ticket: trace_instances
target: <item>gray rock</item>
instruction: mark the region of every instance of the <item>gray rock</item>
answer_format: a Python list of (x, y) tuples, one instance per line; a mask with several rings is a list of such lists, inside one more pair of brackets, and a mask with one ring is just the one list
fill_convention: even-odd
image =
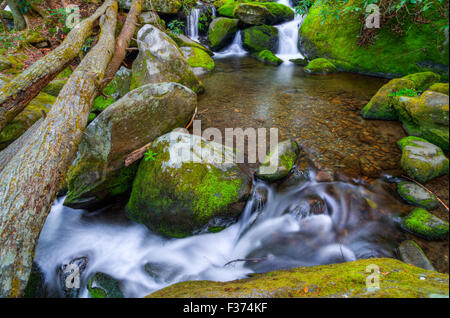
[(296, 142), (292, 140), (287, 140), (277, 144), (276, 148), (270, 153), (269, 153), (264, 161), (260, 166), (257, 171), (255, 175), (259, 178), (271, 182), (276, 181), (284, 177), (286, 177), (294, 166), (299, 152), (299, 148)]
[(435, 269), (422, 250), (413, 240), (407, 240), (402, 242), (398, 248), (398, 252), (401, 260), (406, 263), (412, 265), (428, 270), (435, 270)]
[(397, 192), (404, 200), (410, 204), (422, 207), (431, 210), (439, 206), (439, 201), (434, 196), (418, 185), (412, 182), (402, 181), (397, 184)]

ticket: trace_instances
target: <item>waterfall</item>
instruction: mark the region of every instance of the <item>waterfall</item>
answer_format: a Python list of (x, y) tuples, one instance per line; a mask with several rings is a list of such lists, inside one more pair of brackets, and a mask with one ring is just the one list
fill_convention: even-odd
[[(290, 63), (288, 60), (298, 58), (303, 58), (303, 56), (298, 49), (298, 32), (304, 18), (304, 15), (295, 15), (294, 20), (275, 26), (278, 30), (279, 34), (279, 45), (278, 50), (276, 55), (286, 63)], [(293, 9), (293, 6), (291, 5), (289, 0), (278, 0), (277, 3), (283, 4)]]
[(191, 12), (190, 13), (187, 17), (187, 27), (186, 32), (188, 37), (195, 41), (199, 42), (199, 33), (198, 26), (200, 14), (201, 10), (198, 8), (192, 8)]
[(215, 58), (220, 58), (232, 56), (242, 56), (247, 54), (247, 51), (244, 50), (242, 46), (242, 39), (241, 32), (237, 31), (234, 38), (232, 42), (228, 47), (223, 50), (219, 52), (215, 53)]

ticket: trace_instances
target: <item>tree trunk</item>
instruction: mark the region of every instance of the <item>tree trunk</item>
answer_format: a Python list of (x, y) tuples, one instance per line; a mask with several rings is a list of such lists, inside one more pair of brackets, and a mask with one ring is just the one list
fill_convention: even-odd
[(86, 56), (64, 86), (51, 110), (25, 142), (21, 137), (8, 147), (14, 148), (16, 142), (24, 142), (0, 172), (0, 297), (18, 297), (22, 296), (30, 274), (34, 251), (40, 232), (68, 168), (72, 161), (82, 137), (94, 99), (114, 51), (117, 16), (117, 0), (107, 0), (105, 4), (107, 9), (105, 15), (99, 20), (102, 28), (101, 36), (97, 44)]
[(115, 52), (106, 72), (105, 77), (100, 92), (100, 94), (103, 90), (113, 78), (117, 71), (120, 67), (126, 55), (126, 51), (129, 46), (136, 29), (136, 25), (138, 21), (138, 18), (141, 13), (142, 9), (143, 0), (133, 0), (130, 10), (127, 15), (127, 17), (120, 34), (117, 39), (116, 43)]
[(13, 16), (15, 29), (19, 31), (26, 29), (26, 23), (24, 18), (20, 10), (20, 7), (17, 0), (6, 0), (7, 4), (10, 9)]
[(105, 11), (107, 7), (107, 1), (89, 18), (77, 24), (71, 31), (64, 42), (53, 51), (42, 58), (16, 77), (10, 82), (0, 89), (0, 133), (6, 125), (6, 124), (21, 112), (25, 107), (40, 91), (44, 87), (60, 72), (77, 56), (84, 44), (86, 39), (92, 32), (94, 23)]

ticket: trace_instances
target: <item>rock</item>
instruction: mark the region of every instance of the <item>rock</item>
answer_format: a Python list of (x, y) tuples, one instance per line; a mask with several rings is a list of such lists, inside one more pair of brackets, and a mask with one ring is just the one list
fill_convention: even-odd
[(433, 72), (419, 72), (421, 73), (416, 73), (405, 76), (404, 79), (412, 81), (414, 84), (415, 89), (418, 91), (424, 91), (429, 88), (432, 84), (437, 83), (440, 81), (440, 75), (437, 74)]
[(427, 89), (430, 91), (432, 91), (440, 93), (447, 95), (449, 95), (449, 83), (436, 83), (432, 85)]
[(254, 55), (260, 61), (264, 63), (273, 65), (277, 66), (283, 63), (283, 60), (282, 60), (272, 53), (272, 52), (268, 50), (264, 50)]
[(449, 150), (449, 96), (444, 94), (432, 91), (425, 91), (420, 97), (413, 97), (401, 96), (394, 102), (394, 106), (398, 114), (398, 116), (408, 134), (421, 137), (445, 150)]
[(210, 23), (208, 31), (208, 37), (210, 44), (211, 49), (216, 51), (221, 49), (228, 45), (233, 40), (234, 36), (238, 29), (238, 24), (239, 20), (235, 19), (223, 18), (216, 18)]
[(40, 268), (37, 264), (33, 262), (31, 271), (27, 285), (24, 294), (24, 298), (46, 298), (47, 294), (46, 293), (45, 281), (45, 277)]
[(235, 220), (239, 215), (243, 207), (242, 203), (249, 194), (250, 181), (249, 177), (241, 172), (235, 162), (235, 154), (233, 150), (220, 144), (208, 141), (198, 136), (179, 132), (171, 132), (154, 141), (149, 150), (154, 155), (153, 159), (141, 161), (133, 186), (131, 196), (126, 208), (128, 217), (135, 222), (142, 223), (152, 230), (163, 235), (175, 237), (184, 237), (200, 231), (212, 223), (218, 226), (214, 219)]
[(270, 25), (284, 22), (289, 21), (294, 19), (294, 12), (288, 7), (282, 4), (269, 2), (249, 2), (237, 6), (234, 11), (234, 15), (245, 24), (253, 25), (270, 24)]
[(397, 142), (402, 150), (401, 165), (409, 177), (414, 179), (422, 183), (425, 183), (439, 176), (447, 174), (449, 170), (449, 161), (445, 156), (442, 150), (438, 147), (421, 138), (409, 136), (411, 137), (405, 137)]
[[(395, 259), (387, 258), (376, 258), (372, 259), (363, 259), (351, 262), (327, 265), (307, 267), (302, 267), (259, 274), (253, 274), (248, 278), (226, 282), (200, 281), (189, 281), (177, 283), (148, 295), (149, 298), (172, 298), (185, 297), (189, 298), (222, 297), (232, 298), (263, 297), (277, 298), (300, 297), (351, 297), (410, 298), (431, 297), (437, 294), (443, 296), (449, 295), (448, 274), (444, 274), (409, 265)], [(371, 270), (373, 275), (375, 270), (370, 268), (374, 265), (378, 267), (380, 278), (380, 288), (368, 289), (366, 282)], [(424, 280), (419, 278), (424, 276)]]
[(204, 51), (200, 49), (193, 47), (180, 47), (189, 64), (193, 70), (194, 74), (197, 76), (213, 71), (215, 66), (214, 60)]
[(322, 58), (311, 60), (305, 68), (305, 71), (311, 74), (326, 74), (335, 73), (338, 71), (335, 65), (326, 59)]
[[(181, 1), (175, 0), (144, 0), (142, 6), (142, 12), (149, 11), (153, 11), (153, 8), (157, 13), (170, 14), (175, 14), (179, 12), (182, 6)], [(132, 0), (119, 0), (118, 3), (119, 7), (123, 9), (129, 10), (131, 7)]]
[(39, 32), (35, 30), (28, 30), (25, 34), (24, 44), (25, 43), (30, 44), (35, 46), (38, 47), (47, 47), (49, 44), (48, 40)]
[(398, 248), (398, 252), (401, 260), (407, 264), (413, 265), (427, 270), (435, 270), (433, 266), (424, 253), (420, 247), (413, 240), (407, 240), (402, 242)]
[(394, 79), (390, 81), (386, 84), (381, 87), (378, 91), (371, 99), (367, 105), (362, 109), (361, 114), (364, 118), (369, 119), (396, 120), (398, 117), (397, 112), (394, 106), (394, 102), (395, 96), (391, 95), (403, 89), (413, 89), (416, 85), (411, 81), (407, 79), (401, 78), (399, 79)]
[(149, 83), (176, 82), (188, 87), (197, 93), (203, 92), (203, 85), (194, 74), (188, 63), (174, 41), (166, 34), (155, 27), (151, 25), (147, 24), (140, 29), (138, 33), (138, 39), (139, 53), (133, 64), (132, 69), (131, 89), (133, 89)]
[(84, 257), (79, 257), (72, 260), (69, 263), (60, 265), (57, 270), (59, 279), (59, 285), (63, 292), (63, 296), (66, 298), (78, 298), (82, 283), (82, 277), (86, 269), (88, 262), (88, 258), (83, 256)]
[(149, 24), (153, 25), (157, 27), (160, 26), (164, 28), (165, 26), (165, 21), (160, 18), (155, 12), (151, 11), (147, 11), (141, 13), (138, 19), (139, 23), (143, 25), (145, 24)]
[(271, 51), (272, 53), (277, 51), (279, 42), (278, 31), (275, 27), (266, 25), (261, 25), (257, 26), (254, 26), (241, 31), (242, 36), (243, 48), (249, 52), (253, 53), (258, 52), (265, 50)]
[(58, 78), (53, 80), (42, 89), (42, 92), (44, 92), (55, 97), (57, 97), (58, 96), (60, 91), (67, 81), (67, 79), (58, 79)]
[(402, 227), (408, 231), (414, 234), (424, 238), (428, 240), (445, 240), (450, 227), (448, 223), (438, 218), (429, 212), (421, 208), (416, 208), (405, 218), (402, 221)]
[(433, 195), (428, 192), (423, 188), (412, 182), (402, 181), (397, 184), (397, 192), (404, 200), (410, 204), (425, 208), (426, 209), (431, 210), (439, 206), (439, 201)]
[(189, 89), (177, 83), (162, 83), (158, 84), (148, 84), (131, 91), (100, 114), (87, 128), (83, 139), (80, 145), (78, 154), (68, 173), (68, 194), (63, 204), (77, 208), (88, 208), (108, 198), (124, 193), (131, 187), (137, 168), (138, 162), (128, 167), (124, 167), (125, 158), (133, 151), (142, 147), (159, 136), (177, 127), (187, 125), (197, 105), (196, 94)]
[(287, 176), (294, 166), (299, 152), (299, 148), (297, 144), (294, 140), (287, 140), (282, 142), (278, 143), (277, 147), (270, 153), (267, 156), (263, 163), (259, 167), (255, 175), (259, 178), (271, 182), (276, 181)]
[(87, 288), (88, 288), (89, 295), (93, 298), (125, 298), (122, 292), (120, 289), (120, 285), (118, 281), (110, 276), (106, 274), (98, 272), (91, 276), (89, 280)]
[(218, 8), (217, 13), (221, 16), (232, 18), (236, 18), (234, 11), (238, 5), (242, 4), (241, 3), (233, 0), (231, 1), (228, 0), (225, 4)]
[(124, 96), (130, 91), (131, 83), (131, 70), (128, 69), (122, 66), (116, 73), (114, 77), (108, 85), (103, 89), (103, 95), (98, 96), (94, 101), (92, 108), (92, 113), (98, 114), (105, 110), (109, 106), (120, 98)]
[(200, 49), (206, 52), (208, 55), (213, 56), (214, 54), (212, 51), (199, 43), (191, 39), (184, 35), (180, 34), (176, 34), (170, 31), (169, 35), (176, 43), (179, 47), (192, 47)]
[(56, 98), (48, 94), (41, 92), (26, 106), (24, 110), (20, 113), (11, 121), (10, 121), (0, 133), (0, 150), (6, 147), (11, 143), (18, 138), (29, 128), (38, 120), (42, 117), (42, 112), (48, 113), (56, 99)]
[(306, 59), (302, 58), (299, 58), (295, 59), (290, 59), (289, 61), (297, 65), (302, 66), (306, 66), (308, 65), (308, 61)]

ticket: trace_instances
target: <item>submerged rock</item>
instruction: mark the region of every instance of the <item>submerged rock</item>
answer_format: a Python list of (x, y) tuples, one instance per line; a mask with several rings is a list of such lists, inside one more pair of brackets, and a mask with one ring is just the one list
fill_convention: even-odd
[(305, 71), (311, 74), (323, 74), (321, 75), (335, 73), (338, 71), (336, 67), (333, 63), (328, 60), (324, 58), (320, 58), (310, 61), (308, 64), (305, 68)]
[[(294, 297), (397, 297), (407, 298), (430, 297), (437, 295), (448, 297), (449, 275), (409, 265), (395, 259), (385, 258), (376, 258), (374, 259), (364, 259), (346, 263), (308, 267), (301, 267), (288, 270), (283, 270), (253, 275), (249, 278), (226, 282), (198, 281), (181, 282), (157, 291), (146, 297), (152, 298), (191, 297), (229, 297), (233, 298), (248, 297), (275, 297), (279, 298)], [(372, 265), (377, 265), (379, 274), (384, 273), (380, 282), (380, 288), (367, 288), (368, 269), (373, 273), (377, 270)]]
[(256, 54), (255, 55), (256, 59), (257, 59), (262, 62), (265, 63), (273, 65), (278, 66), (283, 63), (283, 60), (282, 60), (272, 53), (271, 51), (267, 50), (263, 50)]
[(213, 71), (215, 66), (214, 60), (204, 51), (200, 49), (193, 47), (180, 47), (189, 64), (193, 70), (194, 74), (198, 76)]
[(203, 85), (194, 74), (183, 54), (174, 41), (168, 35), (151, 25), (147, 24), (142, 27), (138, 33), (138, 39), (139, 53), (133, 64), (132, 69), (131, 89), (133, 89), (149, 83), (176, 82), (188, 87), (197, 93), (203, 92)]
[(46, 293), (45, 281), (45, 277), (40, 268), (37, 264), (33, 262), (31, 271), (27, 285), (24, 294), (24, 298), (46, 298), (47, 294)]
[(433, 195), (428, 192), (423, 188), (412, 182), (402, 181), (397, 184), (397, 192), (404, 200), (410, 204), (422, 207), (429, 210), (433, 209), (439, 206), (439, 201)]
[(251, 53), (255, 52), (259, 52), (264, 50), (268, 50), (272, 52), (272, 53), (277, 51), (279, 42), (278, 29), (272, 26), (266, 25), (261, 25), (248, 28), (242, 31), (242, 45), (244, 49)]
[(268, 181), (272, 182), (280, 179), (287, 176), (294, 166), (299, 152), (299, 148), (297, 144), (294, 140), (287, 140), (282, 142), (278, 143), (277, 147), (270, 153), (269, 153), (264, 161), (260, 166), (257, 171), (255, 175), (259, 178)]
[(438, 218), (429, 212), (421, 208), (415, 208), (402, 222), (402, 226), (408, 231), (419, 236), (424, 238), (428, 240), (445, 240), (450, 227), (448, 223)]
[(433, 266), (424, 253), (420, 247), (413, 240), (407, 240), (402, 242), (398, 248), (399, 255), (401, 260), (407, 264), (413, 265), (427, 270), (435, 270)]
[(85, 271), (88, 264), (88, 258), (83, 256), (84, 257), (79, 257), (72, 260), (69, 263), (60, 265), (58, 268), (59, 285), (63, 292), (63, 296), (66, 298), (78, 298), (81, 289), (82, 283), (82, 277)]
[(177, 83), (161, 83), (159, 84), (148, 84), (131, 91), (100, 114), (87, 128), (83, 139), (79, 147), (79, 152), (68, 173), (68, 187), (69, 191), (64, 204), (73, 207), (84, 208), (110, 197), (124, 193), (130, 188), (134, 178), (138, 163), (125, 167), (125, 159), (130, 153), (176, 127), (183, 126), (189, 121), (197, 104), (196, 94), (189, 89)]
[(442, 150), (438, 147), (421, 138), (409, 136), (397, 141), (402, 151), (401, 166), (408, 176), (420, 182), (425, 183), (437, 177), (447, 174), (449, 171), (449, 161), (445, 156)]
[(220, 144), (208, 141), (198, 136), (180, 132), (171, 132), (155, 140), (148, 151), (153, 155), (151, 159), (141, 161), (133, 186), (131, 196), (126, 209), (128, 217), (134, 221), (144, 224), (153, 231), (166, 236), (179, 237), (187, 236), (203, 229), (209, 223), (215, 219), (237, 219), (243, 207), (243, 202), (249, 193), (250, 181), (249, 177), (240, 171), (235, 162), (235, 154), (233, 150)]
[(233, 39), (235, 34), (238, 30), (238, 26), (239, 20), (235, 19), (223, 18), (216, 18), (210, 23), (208, 31), (208, 37), (210, 44), (211, 48), (216, 51), (221, 49), (228, 45)]
[(89, 280), (87, 288), (89, 293), (92, 298), (125, 298), (122, 292), (120, 289), (120, 285), (118, 281), (112, 277), (106, 274), (98, 272), (91, 276)]

